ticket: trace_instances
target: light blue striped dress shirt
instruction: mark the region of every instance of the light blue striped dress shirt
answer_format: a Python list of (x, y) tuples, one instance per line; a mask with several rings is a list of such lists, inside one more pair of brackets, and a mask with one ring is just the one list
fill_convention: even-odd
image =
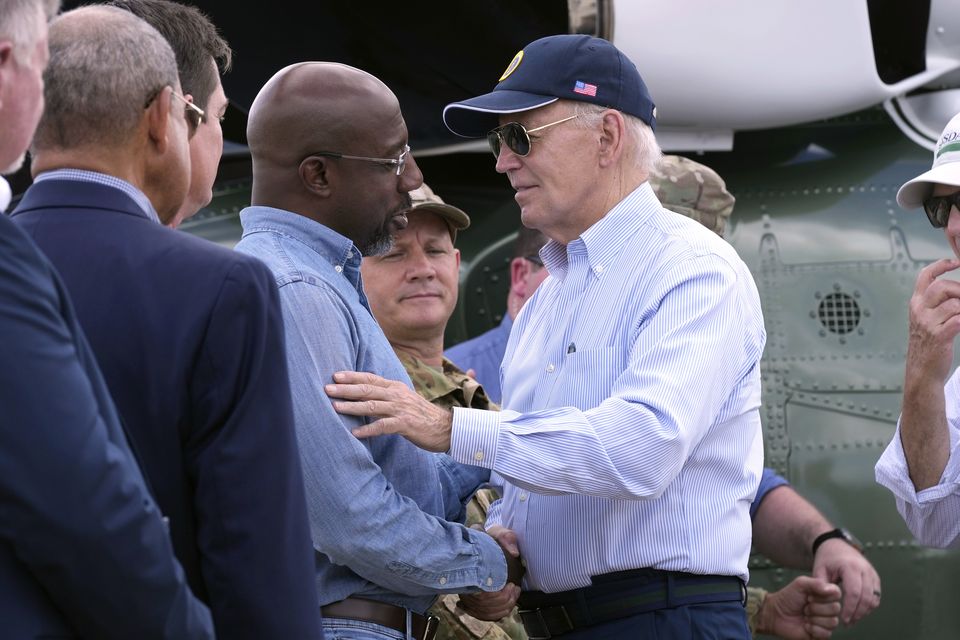
[(763, 449), (759, 412), (761, 387), (759, 363), (766, 338), (758, 293), (749, 271), (731, 246), (696, 222), (662, 208), (645, 182), (569, 245), (549, 242), (540, 253), (551, 275), (522, 309), (513, 328), (502, 368), (504, 412), (454, 409), (451, 455), (458, 460), (491, 468), (504, 497), (490, 511), (488, 525), (501, 524), (517, 532), (527, 569), (523, 588), (554, 592), (587, 586), (592, 575), (643, 567), (748, 578), (747, 562), (751, 544), (750, 507), (762, 473)]

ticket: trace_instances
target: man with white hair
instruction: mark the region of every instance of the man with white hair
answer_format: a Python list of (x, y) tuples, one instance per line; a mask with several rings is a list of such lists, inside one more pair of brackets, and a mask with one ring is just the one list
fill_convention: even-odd
[(932, 169), (904, 184), (897, 193), (897, 202), (904, 209), (923, 208), (933, 227), (942, 228), (955, 258), (937, 260), (920, 271), (909, 305), (909, 330), (902, 411), (895, 436), (876, 465), (876, 480), (894, 493), (898, 509), (912, 532), (922, 544), (938, 547), (956, 547), (960, 541), (960, 397), (960, 371), (950, 374), (956, 338), (960, 333), (960, 282), (942, 277), (960, 266), (960, 114), (956, 114), (946, 126), (935, 149)]
[[(168, 533), (128, 444), (107, 389), (60, 278), (34, 244), (6, 216), (0, 215), (0, 434), (0, 616), (4, 637), (170, 638), (213, 638), (210, 612), (191, 593), (173, 553)], [(0, 7), (0, 174), (17, 170), (43, 110), (43, 71), (48, 59), (47, 22), (59, 10), (59, 0), (5, 0)], [(0, 211), (9, 203), (9, 188), (0, 177), (6, 196), (0, 199)]]
[[(504, 495), (491, 509), (486, 526), (503, 525), (516, 531), (527, 572), (518, 604), (530, 637), (750, 638), (743, 606), (751, 537), (749, 509), (761, 476), (760, 366), (765, 334), (758, 293), (747, 267), (727, 243), (700, 224), (662, 208), (647, 181), (661, 154), (654, 135), (655, 106), (635, 65), (607, 40), (564, 34), (536, 40), (515, 56), (491, 93), (446, 106), (443, 120), (453, 132), (470, 137), (486, 136), (498, 164), (515, 189), (523, 224), (540, 230), (551, 240), (540, 254), (550, 275), (520, 312), (511, 333), (503, 365), (503, 412), (436, 408), (400, 386), (364, 373), (339, 372), (327, 393), (341, 399), (336, 409), (349, 414), (375, 415), (380, 419), (354, 431), (361, 437), (396, 431), (428, 449), (448, 452), (457, 461), (490, 468)], [(500, 614), (510, 599), (490, 597), (473, 608), (480, 616)]]

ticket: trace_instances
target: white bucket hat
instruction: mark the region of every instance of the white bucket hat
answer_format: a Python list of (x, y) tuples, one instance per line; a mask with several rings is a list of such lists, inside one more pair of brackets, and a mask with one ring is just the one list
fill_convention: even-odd
[(931, 169), (902, 185), (897, 194), (897, 202), (903, 209), (913, 209), (921, 207), (925, 199), (929, 197), (932, 192), (934, 184), (942, 184), (954, 186), (960, 186), (960, 114), (956, 114), (947, 124), (939, 140), (934, 153), (934, 161)]

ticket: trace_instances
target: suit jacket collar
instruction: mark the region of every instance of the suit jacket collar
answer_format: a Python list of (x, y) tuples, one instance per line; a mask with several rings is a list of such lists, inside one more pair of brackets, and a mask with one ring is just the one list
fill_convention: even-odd
[(50, 179), (32, 184), (25, 193), (19, 204), (11, 215), (16, 216), (44, 209), (92, 209), (107, 210), (142, 218), (149, 222), (149, 217), (133, 199), (121, 190), (110, 186), (85, 181)]

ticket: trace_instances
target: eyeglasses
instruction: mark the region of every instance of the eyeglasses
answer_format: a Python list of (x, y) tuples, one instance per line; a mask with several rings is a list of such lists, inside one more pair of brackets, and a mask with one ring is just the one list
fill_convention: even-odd
[(541, 258), (538, 254), (531, 254), (524, 256), (524, 260), (525, 259), (534, 264), (542, 268), (544, 265)]
[(203, 121), (204, 123), (206, 115), (205, 111), (192, 102), (176, 92), (172, 92), (172, 95), (184, 102), (186, 106), (185, 116), (192, 130), (196, 130)]
[(555, 125), (563, 123), (578, 117), (579, 113), (566, 118), (528, 130), (518, 122), (510, 122), (492, 130), (487, 135), (487, 141), (495, 157), (499, 158), (501, 145), (505, 144), (512, 152), (519, 156), (524, 157), (530, 153), (532, 143), (529, 134), (534, 133)]
[(956, 207), (960, 208), (960, 191), (944, 196), (931, 196), (923, 201), (923, 207), (931, 224), (936, 228), (942, 228), (946, 226), (948, 222), (952, 208)]
[(404, 145), (403, 150), (397, 158), (382, 158), (359, 156), (349, 155), (336, 152), (330, 152), (322, 151), (309, 154), (316, 156), (323, 156), (341, 159), (357, 160), (375, 163), (385, 166), (396, 166), (395, 174), (398, 176), (402, 174), (406, 165), (406, 160), (410, 151), (409, 145)]
[[(206, 118), (205, 111), (187, 99), (182, 95), (172, 91), (172, 95), (184, 102), (186, 106), (185, 113), (185, 117), (191, 129), (191, 135)], [(150, 94), (144, 104), (144, 109), (148, 108), (162, 91), (166, 87), (161, 87)]]

